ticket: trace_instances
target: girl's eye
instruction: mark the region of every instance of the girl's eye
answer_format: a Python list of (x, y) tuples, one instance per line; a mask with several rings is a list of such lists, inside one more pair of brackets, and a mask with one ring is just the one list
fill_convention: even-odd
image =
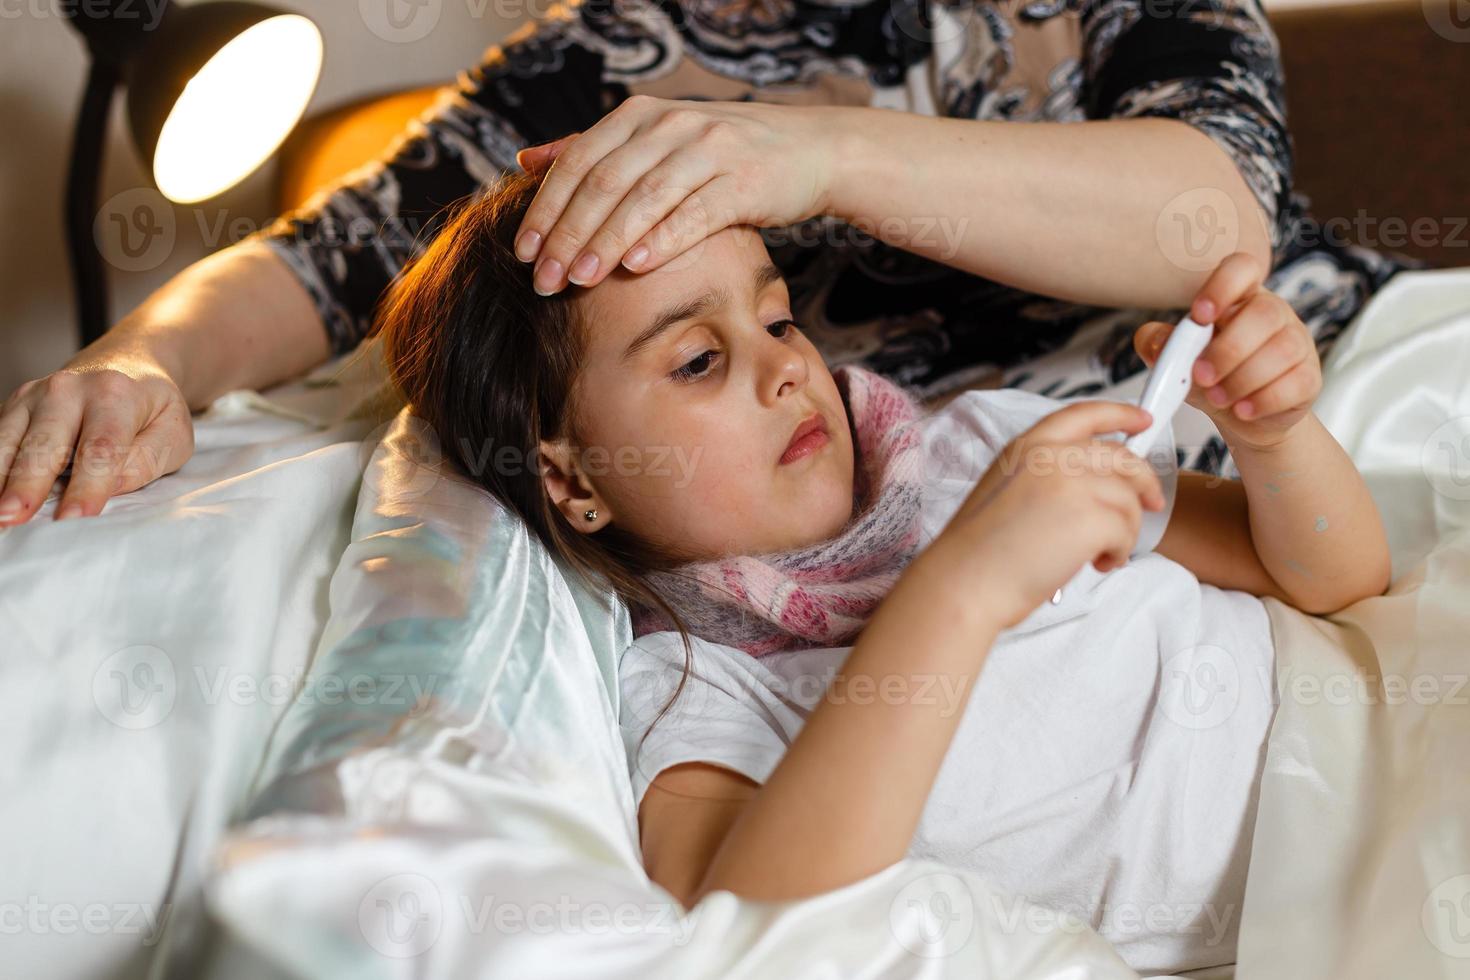
[(710, 367), (712, 362), (718, 355), (718, 351), (705, 351), (672, 372), (671, 377), (678, 381), (685, 382), (694, 381), (705, 375)]
[[(675, 381), (688, 382), (696, 381), (708, 374), (715, 360), (720, 356), (718, 351), (711, 350), (703, 352), (672, 372), (671, 376)], [(792, 329), (799, 329), (799, 325), (792, 319), (784, 318), (767, 325), (766, 329), (779, 339), (788, 335)]]

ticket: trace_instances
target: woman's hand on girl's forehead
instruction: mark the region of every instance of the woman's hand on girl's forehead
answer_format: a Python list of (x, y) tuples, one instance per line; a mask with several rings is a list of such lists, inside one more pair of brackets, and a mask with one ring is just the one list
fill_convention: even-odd
[(550, 166), (517, 234), (516, 253), (524, 261), (535, 261), (534, 283), (539, 294), (550, 295), (569, 284), (594, 286), (620, 264), (634, 273), (655, 270), (727, 226), (742, 224), (780, 228), (825, 212), (834, 176), (840, 117), (807, 107), (756, 103), (670, 100), (635, 94), (587, 131), (544, 146), (523, 150), (518, 159), (529, 170)]

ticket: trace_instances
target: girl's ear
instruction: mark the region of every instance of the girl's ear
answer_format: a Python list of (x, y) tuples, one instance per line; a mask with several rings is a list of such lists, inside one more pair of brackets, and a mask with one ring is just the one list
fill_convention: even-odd
[(606, 502), (595, 490), (577, 465), (571, 448), (564, 438), (553, 441), (542, 440), (539, 444), (539, 455), (544, 487), (548, 497), (573, 528), (589, 534), (610, 524), (613, 514)]

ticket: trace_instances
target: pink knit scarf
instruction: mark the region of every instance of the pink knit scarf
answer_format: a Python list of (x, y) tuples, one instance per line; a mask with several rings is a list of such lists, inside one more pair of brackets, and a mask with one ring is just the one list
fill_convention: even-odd
[[(918, 422), (923, 408), (908, 392), (871, 371), (851, 365), (838, 368), (832, 373), (845, 404), (855, 443), (854, 515), (836, 537), (818, 544), (785, 552), (737, 556), (687, 564), (648, 575), (645, 579), (683, 618), (693, 635), (759, 656), (778, 651), (847, 645), (853, 640), (915, 554), (920, 535), (921, 450)], [(675, 629), (657, 610), (633, 610), (633, 635)]]

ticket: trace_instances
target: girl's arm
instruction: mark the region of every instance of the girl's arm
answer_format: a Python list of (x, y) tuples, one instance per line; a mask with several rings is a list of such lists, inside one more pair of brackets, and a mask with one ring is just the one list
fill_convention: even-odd
[[(653, 878), (690, 907), (709, 891), (724, 890), (759, 900), (785, 900), (831, 890), (877, 872), (904, 857), (967, 703), (925, 695), (939, 678), (943, 689), (970, 692), (999, 631), (1020, 621), (1090, 560), (1103, 569), (1123, 563), (1136, 537), (1143, 507), (1158, 510), (1165, 503), (1152, 471), (1125, 465), (1121, 445), (1094, 452), (1092, 436), (1113, 430), (1140, 431), (1148, 422), (1141, 410), (1117, 402), (1074, 404), (1041, 420), (1007, 448), (933, 542), (913, 561), (867, 623), (842, 668), (845, 678), (872, 678), (873, 698), (825, 698), (817, 704), (767, 781), (759, 788), (717, 766), (673, 766), (656, 777), (639, 808), (645, 860)], [(1027, 465), (1032, 451), (1044, 465)]]
[[(1216, 334), (1197, 364), (1189, 402), (1212, 416), (1232, 452), (1241, 480), (1231, 481), (1194, 473), (1181, 473), (1173, 515), (1157, 551), (1189, 568), (1202, 582), (1279, 598), (1309, 613), (1333, 612), (1359, 599), (1382, 593), (1389, 585), (1391, 560), (1379, 511), (1350, 457), (1309, 409), (1321, 388), (1320, 366), (1311, 335), (1286, 302), (1259, 287), (1261, 269), (1244, 257), (1234, 256), (1218, 269), (1196, 304), (1228, 311), (1216, 320)], [(1144, 324), (1134, 339), (1140, 353), (1151, 365), (1171, 328), (1163, 323)]]

